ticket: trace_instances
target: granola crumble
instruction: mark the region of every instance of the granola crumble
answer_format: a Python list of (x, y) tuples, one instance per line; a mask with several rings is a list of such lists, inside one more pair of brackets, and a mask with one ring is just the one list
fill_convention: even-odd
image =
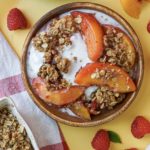
[(106, 27), (106, 32), (103, 39), (104, 41), (105, 50), (103, 55), (100, 59), (99, 61), (102, 62), (107, 62), (118, 65), (119, 66), (126, 70), (125, 71), (129, 72), (133, 65), (133, 63), (132, 62), (134, 57), (132, 52), (129, 50), (127, 51), (128, 46), (125, 42), (124, 44), (123, 35), (124, 34), (120, 32), (115, 29), (110, 27)]
[(115, 79), (116, 75), (115, 71), (114, 70), (114, 69), (109, 70), (101, 69), (103, 70), (96, 69), (94, 73), (91, 74), (91, 78), (94, 79), (100, 79), (100, 78), (104, 80), (113, 79)]
[(37, 50), (41, 52), (44, 52), (44, 62), (42, 66), (40, 67), (39, 71), (38, 76), (45, 80), (48, 89), (58, 89), (58, 87), (54, 82), (59, 82), (56, 84), (60, 85), (59, 87), (65, 87), (70, 84), (66, 81), (64, 82), (61, 72), (67, 73), (69, 70), (71, 65), (71, 61), (69, 59), (65, 58), (63, 58), (60, 54), (64, 47), (72, 44), (70, 38), (75, 32), (79, 31), (79, 25), (82, 21), (82, 18), (78, 17), (77, 18), (73, 18), (73, 17), (69, 15), (61, 18), (53, 19), (48, 28), (46, 32), (42, 32), (38, 34), (34, 37), (32, 41), (34, 46), (36, 49)]
[(68, 72), (71, 64), (70, 60), (66, 59), (68, 58), (63, 58), (59, 55), (58, 54), (55, 58), (54, 56), (54, 60), (58, 69), (63, 72), (66, 73)]
[(24, 127), (20, 125), (15, 116), (13, 116), (7, 108), (2, 108), (0, 111), (0, 149), (6, 150), (10, 149), (11, 150), (33, 150), (33, 148), (31, 144), (30, 140), (27, 135), (26, 131)]
[(42, 78), (43, 79), (44, 79), (48, 82), (56, 82), (60, 76), (58, 72), (59, 71), (57, 71), (55, 66), (50, 64), (45, 64), (41, 66), (39, 70), (38, 76)]
[(45, 82), (48, 90), (58, 90), (63, 88), (68, 87), (71, 85), (69, 82), (64, 79), (63, 79), (55, 65), (47, 64), (45, 64), (41, 66), (39, 72), (38, 71), (38, 76), (42, 78), (42, 80), (43, 78)]
[[(86, 106), (89, 108), (90, 112), (90, 113), (95, 115), (100, 114), (103, 109), (113, 109), (114, 106), (119, 103), (125, 98), (125, 94), (115, 92), (111, 91), (110, 90), (109, 88), (105, 86), (100, 86), (102, 87), (99, 87), (96, 91), (91, 94), (91, 102), (90, 100), (87, 104), (87, 102), (85, 102)], [(94, 108), (93, 106), (94, 103)]]

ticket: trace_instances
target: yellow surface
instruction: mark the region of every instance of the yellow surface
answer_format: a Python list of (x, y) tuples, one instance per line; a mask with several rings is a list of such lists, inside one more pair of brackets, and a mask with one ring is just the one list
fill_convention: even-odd
[[(89, 2), (93, 2), (97, 3), (102, 4), (111, 8), (116, 11), (124, 17), (130, 23), (137, 33), (142, 44), (144, 53), (145, 65), (145, 71), (144, 80), (140, 91), (136, 99), (129, 108), (128, 110), (112, 121), (106, 124), (100, 126), (88, 128), (77, 128), (64, 125), (60, 124), (62, 130), (71, 150), (93, 150), (90, 144), (93, 137), (97, 130), (103, 128), (115, 131), (122, 137), (123, 144), (111, 144), (111, 150), (122, 150), (126, 148), (135, 147), (139, 148), (140, 150), (144, 150), (147, 144), (150, 143), (150, 135), (146, 136), (140, 140), (135, 139), (131, 134), (130, 129), (130, 125), (134, 117), (138, 115), (143, 115), (150, 119), (150, 98), (149, 100), (150, 92), (150, 77), (149, 79), (150, 71), (149, 67), (150, 61), (150, 36), (146, 29), (147, 24), (150, 19), (150, 4), (145, 4), (141, 14), (140, 19), (137, 20), (130, 17), (124, 12), (122, 8), (119, 0), (92, 0)], [(22, 47), (27, 34), (34, 23), (43, 15), (50, 10), (60, 5), (70, 2), (78, 2), (73, 0), (0, 0), (0, 28), (16, 52), (21, 58), (22, 51)], [(26, 30), (14, 31), (10, 32), (7, 28), (6, 21), (6, 17), (9, 10), (14, 7), (19, 7), (24, 13), (28, 20), (30, 24), (30, 28)]]

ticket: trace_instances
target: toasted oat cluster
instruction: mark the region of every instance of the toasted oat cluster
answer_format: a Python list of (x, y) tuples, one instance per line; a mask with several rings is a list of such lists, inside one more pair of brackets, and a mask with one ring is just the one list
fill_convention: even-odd
[(135, 53), (131, 52), (133, 51), (127, 50), (128, 46), (124, 39), (123, 39), (124, 37), (122, 31), (121, 32), (119, 28), (118, 30), (114, 28), (106, 27), (106, 31), (104, 37), (105, 53), (104, 52), (103, 57), (100, 58), (100, 62), (106, 62), (114, 64), (119, 66), (125, 69), (125, 71), (129, 72), (131, 68), (132, 68), (134, 64), (133, 60), (135, 59)]
[(91, 114), (95, 115), (100, 114), (103, 109), (113, 109), (114, 106), (119, 103), (125, 98), (125, 94), (123, 94), (116, 92), (110, 91), (108, 87), (104, 86), (100, 86), (102, 87), (99, 87), (96, 91), (91, 94), (91, 101), (90, 103), (86, 103), (86, 104), (89, 109)]
[(80, 26), (79, 25), (82, 21), (81, 17), (78, 17), (74, 19), (71, 15), (60, 18), (54, 19), (53, 19), (48, 28), (46, 32), (41, 32), (37, 35), (34, 37), (32, 41), (34, 46), (38, 51), (43, 52), (44, 52), (44, 63), (41, 67), (39, 71), (38, 76), (45, 80), (48, 89), (50, 90), (54, 90), (63, 88), (70, 85), (69, 83), (62, 78), (61, 73), (62, 72), (67, 74), (69, 70), (71, 65), (71, 61), (67, 58), (63, 58), (60, 54), (64, 47), (72, 44), (70, 38), (74, 33), (80, 30)]
[(41, 32), (36, 36), (33, 39), (33, 44), (38, 51), (42, 51), (45, 52), (55, 50), (63, 50), (63, 47), (66, 46), (70, 45), (71, 43), (70, 37), (76, 32), (79, 30), (79, 21), (78, 21), (71, 16), (70, 15), (62, 18), (54, 19), (53, 19), (46, 32)]
[(103, 70), (96, 69), (94, 73), (91, 74), (91, 78), (94, 79), (98, 79), (102, 78), (104, 80), (112, 79), (115, 80), (115, 75), (116, 77), (115, 73), (116, 74), (114, 69), (109, 70), (105, 69), (107, 70), (101, 69)]
[(38, 71), (38, 76), (45, 80), (46, 86), (47, 84), (47, 89), (50, 90), (57, 90), (62, 89), (66, 87), (69, 87), (70, 85), (71, 84), (64, 79), (62, 77), (60, 73), (56, 67), (55, 65), (47, 64), (43, 64), (40, 68), (39, 73)]
[(7, 108), (4, 108), (0, 110), (0, 149), (5, 150), (33, 150), (30, 140), (27, 135), (25, 128), (19, 124), (18, 120), (17, 122), (15, 115), (14, 117)]

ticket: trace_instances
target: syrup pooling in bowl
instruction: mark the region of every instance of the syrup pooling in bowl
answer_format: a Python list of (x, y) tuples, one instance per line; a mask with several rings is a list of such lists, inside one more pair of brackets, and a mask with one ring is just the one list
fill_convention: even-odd
[[(93, 30), (95, 27), (90, 28), (87, 26), (88, 30), (93, 32), (90, 34), (86, 31), (84, 32), (83, 26), (81, 23), (82, 21), (87, 22), (91, 25), (97, 26), (96, 29), (102, 28), (103, 25), (99, 25), (98, 22), (107, 24), (114, 25), (113, 30), (115, 30), (115, 27), (118, 26), (123, 29), (123, 27), (116, 21), (112, 18), (102, 13), (94, 11), (85, 10), (93, 14), (85, 14), (89, 20), (84, 19), (84, 15), (82, 15), (82, 12), (77, 13), (77, 17), (73, 15), (73, 19), (77, 21), (79, 28), (69, 35), (69, 39), (67, 39), (70, 44), (67, 44), (61, 47), (58, 46), (56, 49), (59, 49), (59, 53), (60, 57), (56, 57), (56, 54), (48, 54), (49, 58), (52, 56), (51, 60), (46, 61), (51, 61), (48, 65), (47, 62), (42, 67), (44, 59), (40, 57), (46, 53), (40, 49), (38, 53), (42, 53), (38, 56), (40, 60), (36, 63), (36, 59), (33, 60), (32, 57), (37, 54), (31, 54), (35, 52), (30, 50), (31, 48), (35, 49), (35, 44), (34, 47), (32, 42), (30, 45), (28, 56), (29, 60), (33, 61), (28, 61), (28, 73), (30, 77), (33, 77), (31, 72), (34, 70), (34, 77), (37, 75), (45, 80), (48, 78), (48, 82), (54, 82), (54, 86), (57, 85), (61, 85), (60, 87), (53, 89), (51, 85), (48, 87), (43, 81), (37, 80), (42, 86), (41, 90), (38, 89), (38, 94), (41, 92), (42, 97), (47, 103), (60, 104), (65, 104), (75, 113), (79, 116), (84, 119), (90, 119), (88, 113), (95, 115), (100, 114), (102, 109), (113, 109), (114, 106), (122, 101), (125, 97), (125, 93), (130, 91), (126, 91), (122, 92), (114, 90), (112, 85), (110, 89), (110, 82), (99, 82), (99, 79), (96, 83), (92, 75), (96, 70), (93, 71), (90, 77), (91, 81), (89, 85), (84, 82), (84, 88), (83, 90), (81, 82), (76, 82), (76, 77), (79, 77), (78, 73), (90, 63), (91, 64), (96, 61), (101, 63), (99, 53), (90, 57), (90, 53), (89, 48), (95, 49), (97, 51), (100, 45), (96, 44), (93, 44), (92, 41), (88, 36), (98, 37)], [(71, 14), (70, 12), (60, 16), (60, 20)], [(118, 83), (125, 85), (124, 78)], [(134, 86), (131, 86), (131, 82), (128, 86), (131, 88), (131, 91), (134, 90)], [(67, 66), (63, 67), (60, 64), (60, 62), (65, 64)], [(49, 90), (53, 92), (54, 97), (51, 96)], [(58, 18), (54, 26), (58, 24), (59, 20)], [(50, 78), (50, 74), (56, 75), (55, 76)], [(38, 84), (33, 84), (35, 85), (34, 89), (36, 89)], [(100, 73), (105, 72), (99, 69)], [(75, 86), (74, 90), (72, 90), (72, 86)], [(82, 88), (82, 92), (77, 90)], [(35, 62), (38, 66), (34, 67)], [(59, 40), (63, 43), (63, 39)], [(103, 44), (103, 40), (99, 41)], [(47, 47), (46, 43), (43, 47)], [(111, 61), (110, 64), (115, 65)], [(55, 103), (51, 98), (55, 99)], [(84, 76), (81, 75), (84, 81)], [(60, 35), (63, 37), (63, 33)], [(88, 44), (89, 41), (92, 44)], [(119, 68), (124, 71), (123, 68)], [(64, 88), (68, 88), (65, 91)], [(108, 70), (107, 66), (105, 69)], [(96, 39), (95, 43), (98, 41)], [(106, 50), (104, 48), (104, 53)], [(56, 59), (57, 63), (55, 65)], [(39, 65), (41, 62), (41, 66)], [(56, 43), (57, 45), (57, 38)], [(70, 98), (69, 93), (71, 96)], [(53, 26), (50, 27), (53, 28)], [(46, 71), (49, 70), (49, 72)]]

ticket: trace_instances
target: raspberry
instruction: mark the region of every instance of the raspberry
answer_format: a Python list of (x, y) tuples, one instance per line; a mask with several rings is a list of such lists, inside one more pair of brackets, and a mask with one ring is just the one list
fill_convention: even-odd
[(91, 143), (93, 148), (96, 150), (108, 150), (110, 146), (110, 141), (109, 137), (108, 132), (104, 130), (101, 130), (97, 132), (93, 139)]
[(141, 138), (146, 134), (150, 133), (150, 122), (142, 116), (137, 116), (133, 122), (131, 126), (131, 131), (134, 137), (139, 138)]
[(21, 11), (17, 8), (14, 8), (10, 10), (8, 15), (7, 18), (7, 25), (9, 30), (12, 30), (23, 29), (27, 27), (27, 23), (26, 19)]
[(147, 30), (150, 34), (150, 21), (147, 26)]

